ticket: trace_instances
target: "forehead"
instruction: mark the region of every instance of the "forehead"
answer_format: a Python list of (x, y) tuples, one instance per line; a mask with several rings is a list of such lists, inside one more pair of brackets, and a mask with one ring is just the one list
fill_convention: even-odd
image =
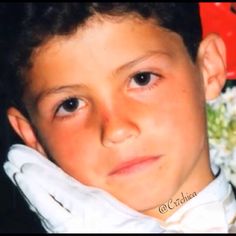
[[(104, 51), (110, 49), (114, 50), (129, 46), (131, 48), (143, 46), (140, 49), (152, 46), (153, 43), (164, 47), (168, 45), (168, 47), (174, 46), (174, 45), (182, 42), (181, 37), (176, 33), (172, 32), (165, 28), (160, 27), (156, 21), (152, 19), (148, 20), (133, 16), (125, 16), (123, 17), (103, 18), (94, 17), (87, 21), (86, 25), (78, 28), (74, 33), (67, 36), (55, 36), (34, 51), (32, 59), (33, 57), (34, 65), (40, 59), (46, 59), (47, 56), (59, 53), (60, 49), (72, 47), (80, 47), (82, 52), (83, 47), (87, 45), (92, 46), (91, 50), (98, 51), (102, 49)], [(175, 40), (179, 37), (179, 41)], [(175, 46), (179, 48), (179, 45)]]
[(55, 72), (59, 75), (64, 73), (64, 71), (78, 71), (78, 68), (86, 72), (92, 71), (94, 72), (98, 67), (100, 71), (113, 71), (124, 64), (151, 52), (157, 51), (167, 55), (172, 59), (176, 58), (186, 52), (181, 37), (177, 34), (159, 26), (152, 20), (145, 20), (135, 17), (121, 17), (113, 19), (94, 19), (90, 21), (83, 27), (78, 29), (74, 34), (67, 36), (56, 36), (35, 51), (32, 58), (33, 66), (29, 73), (31, 80), (40, 77), (42, 82), (43, 78), (54, 76)]

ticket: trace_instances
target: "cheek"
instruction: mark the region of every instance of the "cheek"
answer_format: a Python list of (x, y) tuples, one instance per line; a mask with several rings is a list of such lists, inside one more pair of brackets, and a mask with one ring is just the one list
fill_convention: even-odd
[(157, 150), (157, 153), (164, 154), (164, 158), (162, 160), (161, 165), (156, 178), (160, 190), (168, 188), (164, 196), (170, 196), (174, 193), (185, 179), (188, 174), (191, 170), (202, 151), (206, 137), (205, 133), (204, 108), (202, 103), (199, 99), (197, 92), (191, 89), (185, 90), (176, 86), (173, 86), (174, 89), (166, 91), (162, 98), (159, 95), (158, 100), (162, 101), (150, 104), (146, 111), (146, 119), (142, 121), (144, 125), (142, 128), (146, 136), (147, 144), (151, 150)]
[(43, 132), (44, 143), (48, 151), (51, 156), (60, 167), (67, 173), (80, 181), (85, 184), (91, 184), (91, 179), (97, 179), (93, 177), (94, 173), (99, 172), (101, 166), (98, 162), (100, 154), (99, 151), (99, 147), (97, 147), (97, 143), (94, 132), (79, 128), (76, 129), (76, 126), (69, 126), (61, 128), (56, 127), (50, 128), (50, 132)]
[(156, 137), (156, 144), (163, 150), (176, 156), (176, 153), (182, 154), (188, 152), (194, 153), (194, 150), (201, 148), (205, 138), (205, 121), (204, 102), (199, 98), (203, 92), (192, 83), (188, 82), (191, 78), (185, 78), (185, 84), (172, 83), (172, 87), (168, 86), (168, 88), (163, 89), (163, 93), (155, 96), (159, 97), (153, 97), (153, 101), (148, 110), (147, 111), (147, 117), (145, 127), (146, 133), (148, 129), (148, 137)]

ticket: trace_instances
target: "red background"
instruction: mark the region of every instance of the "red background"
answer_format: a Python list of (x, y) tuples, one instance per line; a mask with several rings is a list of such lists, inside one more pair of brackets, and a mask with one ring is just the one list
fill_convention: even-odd
[(227, 79), (236, 79), (236, 3), (230, 2), (200, 2), (200, 12), (202, 21), (203, 29), (203, 37), (209, 33), (212, 32), (218, 33), (223, 39), (226, 45), (227, 53)]

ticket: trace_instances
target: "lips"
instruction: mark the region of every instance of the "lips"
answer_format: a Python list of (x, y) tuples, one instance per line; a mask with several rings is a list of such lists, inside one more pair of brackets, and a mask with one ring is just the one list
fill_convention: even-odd
[(113, 169), (109, 174), (109, 176), (120, 175), (129, 174), (145, 168), (153, 164), (161, 157), (159, 156), (148, 156), (144, 157), (134, 158), (133, 159), (129, 161), (123, 162)]

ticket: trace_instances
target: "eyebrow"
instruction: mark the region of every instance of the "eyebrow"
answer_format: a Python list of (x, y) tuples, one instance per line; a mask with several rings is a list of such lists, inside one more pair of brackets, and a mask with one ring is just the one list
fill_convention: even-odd
[[(37, 105), (41, 99), (42, 100), (45, 97), (50, 95), (60, 93), (69, 90), (76, 90), (87, 87), (83, 84), (73, 84), (71, 85), (67, 85), (50, 88), (39, 93), (35, 98), (33, 102), (34, 105)], [(152, 50), (153, 51), (149, 51), (143, 55), (139, 57), (134, 60), (128, 62), (123, 65), (122, 65), (115, 70), (115, 74), (117, 74), (120, 72), (136, 65), (155, 55), (164, 56), (170, 57), (170, 54), (166, 52), (162, 51), (158, 51)]]
[(155, 55), (164, 56), (171, 58), (170, 54), (164, 51), (160, 51), (152, 50), (150, 51), (149, 51), (143, 55), (123, 65), (122, 65), (115, 70), (115, 73), (119, 73), (121, 71), (134, 66), (137, 64), (138, 64)]
[(85, 85), (81, 84), (73, 84), (71, 85), (67, 85), (61, 86), (50, 88), (41, 92), (35, 97), (34, 102), (33, 100), (34, 105), (37, 105), (43, 98), (52, 94), (55, 94), (63, 92), (70, 90), (76, 90), (86, 87)]

